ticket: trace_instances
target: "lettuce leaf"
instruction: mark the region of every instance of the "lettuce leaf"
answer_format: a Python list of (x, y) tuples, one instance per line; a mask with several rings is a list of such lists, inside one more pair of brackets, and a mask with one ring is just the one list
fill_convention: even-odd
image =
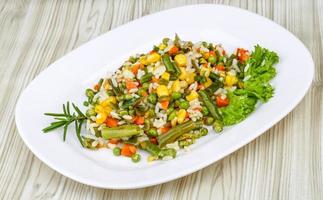
[(263, 102), (267, 102), (273, 95), (274, 91), (273, 87), (268, 82), (273, 79), (276, 74), (276, 69), (272, 66), (280, 60), (276, 53), (268, 50), (257, 45), (251, 55), (247, 62), (246, 68), (244, 75), (245, 79), (243, 89), (238, 89), (233, 92), (228, 92), (228, 97), (230, 102), (228, 106), (219, 109), (223, 118), (223, 122), (226, 126), (235, 124), (240, 122), (245, 119), (248, 115), (254, 111), (258, 99)]
[(255, 108), (255, 106), (257, 102), (257, 98), (248, 96), (248, 94), (237, 95), (231, 92), (227, 94), (230, 101), (229, 105), (225, 107), (223, 107), (219, 109), (222, 115), (224, 125), (228, 126), (231, 125), (238, 123), (245, 119), (250, 113), (252, 113)]
[(243, 93), (247, 93), (248, 95), (252, 95), (259, 99), (263, 102), (267, 102), (273, 95), (274, 91), (273, 87), (268, 82), (273, 79), (276, 74), (276, 69), (272, 66), (279, 62), (279, 58), (276, 53), (268, 50), (257, 45), (251, 55), (247, 62), (247, 69), (245, 73), (245, 77), (246, 81), (244, 81), (244, 91), (240, 91)]

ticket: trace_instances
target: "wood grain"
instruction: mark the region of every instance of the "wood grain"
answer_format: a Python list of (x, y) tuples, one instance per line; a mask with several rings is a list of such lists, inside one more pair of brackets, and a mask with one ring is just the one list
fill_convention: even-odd
[[(258, 1), (254, 0), (242, 1), (237, 0), (211, 1), (186, 0), (174, 1), (153, 0), (141, 1), (124, 0), (116, 1), (62, 1), (20, 0), (12, 1), (0, 0), (0, 152), (0, 199), (155, 199), (323, 199), (323, 177), (322, 173), (323, 159), (323, 58), (322, 46), (323, 42), (323, 0), (310, 1), (304, 0), (264, 0)], [(136, 18), (165, 9), (194, 3), (218, 3), (240, 7), (258, 13), (271, 19), (285, 27), (293, 33), (305, 44), (312, 54), (316, 67), (315, 77), (311, 89), (301, 103), (286, 117), (260, 137), (244, 147), (210, 166), (186, 177), (163, 184), (142, 189), (132, 190), (105, 190), (84, 185), (73, 181), (52, 170), (35, 157), (23, 143), (17, 132), (14, 120), (14, 111), (17, 99), (22, 91), (32, 79), (51, 63), (80, 45), (101, 34)]]

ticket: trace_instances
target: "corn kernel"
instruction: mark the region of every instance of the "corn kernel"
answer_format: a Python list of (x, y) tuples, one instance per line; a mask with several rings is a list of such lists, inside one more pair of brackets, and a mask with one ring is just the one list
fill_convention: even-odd
[(185, 55), (183, 54), (180, 54), (176, 55), (174, 59), (176, 64), (178, 65), (176, 66), (182, 67), (186, 66), (187, 62), (187, 59)]
[(158, 46), (160, 50), (164, 50), (166, 47), (166, 45), (162, 43)]
[(188, 83), (185, 81), (181, 81), (179, 82), (180, 88), (184, 89), (188, 87)]
[(207, 60), (210, 56), (210, 53), (209, 52), (205, 52), (203, 55), (203, 58)]
[(185, 80), (187, 73), (185, 68), (183, 67), (179, 67), (179, 68), (181, 72), (180, 76), (179, 77), (180, 80)]
[(105, 107), (111, 104), (112, 102), (112, 104), (116, 104), (117, 103), (116, 98), (117, 97), (111, 96), (109, 97), (105, 100), (100, 103), (101, 106)]
[(167, 96), (169, 95), (169, 92), (167, 86), (163, 85), (159, 85), (157, 88), (157, 93), (158, 97)]
[(211, 71), (210, 67), (202, 67), (200, 71), (200, 74), (206, 77), (208, 77)]
[(178, 124), (177, 123), (178, 120), (176, 116), (172, 121), (171, 119), (171, 123), (172, 127), (174, 127)]
[(206, 88), (208, 87), (211, 86), (212, 82), (212, 81), (208, 76), (206, 79), (206, 82), (202, 85)]
[(147, 61), (150, 65), (150, 63), (154, 63), (160, 60), (161, 56), (157, 53), (153, 53), (147, 56)]
[(237, 77), (236, 76), (228, 75), (225, 77), (225, 82), (227, 86), (231, 86), (235, 85), (238, 81)]
[(164, 72), (161, 77), (163, 79), (169, 81), (170, 75), (168, 72)]
[(198, 98), (198, 93), (197, 92), (193, 90), (193, 92), (192, 90), (190, 94), (186, 96), (186, 100), (191, 101), (192, 101), (197, 98)]
[(179, 124), (183, 123), (186, 117), (186, 110), (182, 109), (180, 109), (177, 114), (177, 121)]
[(107, 116), (107, 113), (106, 115), (103, 111), (102, 113), (99, 113), (96, 118), (96, 122), (97, 124), (101, 124), (106, 120)]
[(187, 73), (185, 80), (188, 84), (193, 84), (191, 83), (195, 82), (194, 77), (195, 77), (195, 73)]
[(95, 111), (96, 113), (100, 113), (104, 112), (104, 107), (101, 105), (96, 105), (95, 107)]
[(179, 80), (175, 80), (173, 83), (171, 88), (172, 92), (179, 92), (180, 88), (181, 89), (180, 85), (180, 81)]
[(149, 64), (146, 57), (144, 56), (142, 57), (140, 57), (139, 62), (144, 65), (148, 65)]

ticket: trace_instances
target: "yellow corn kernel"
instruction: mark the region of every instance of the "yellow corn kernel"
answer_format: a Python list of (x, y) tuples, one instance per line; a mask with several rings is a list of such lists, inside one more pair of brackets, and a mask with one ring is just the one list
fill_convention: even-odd
[(153, 53), (147, 56), (147, 62), (150, 63), (155, 63), (160, 60), (161, 56), (157, 53)]
[(169, 92), (167, 86), (163, 85), (159, 85), (157, 88), (157, 93), (158, 97), (167, 96), (169, 95)]
[(161, 77), (163, 79), (168, 81), (170, 77), (170, 74), (168, 72), (164, 72)]
[(107, 114), (111, 114), (110, 113), (112, 110), (113, 109), (109, 106), (108, 106), (104, 108), (104, 112)]
[(184, 89), (188, 87), (188, 83), (185, 81), (181, 81), (179, 82), (180, 88)]
[(177, 120), (178, 120), (176, 116), (172, 121), (171, 119), (171, 123), (172, 127), (175, 127), (177, 124)]
[(200, 71), (200, 74), (206, 77), (208, 77), (210, 73), (211, 69), (208, 67), (202, 67)]
[(197, 92), (193, 90), (194, 91), (191, 91), (189, 95), (186, 96), (186, 100), (188, 101), (192, 101), (197, 98), (198, 98), (198, 93)]
[(102, 113), (99, 113), (96, 118), (96, 122), (97, 124), (101, 124), (106, 120), (107, 116), (107, 113), (106, 115), (103, 111)]
[(107, 82), (109, 81), (104, 81), (103, 86), (105, 90), (109, 90), (111, 88), (109, 83)]
[(174, 81), (171, 88), (172, 92), (179, 92), (180, 88), (181, 89), (180, 85), (180, 81), (178, 79)]
[(166, 47), (166, 45), (162, 43), (158, 46), (160, 50), (164, 50)]
[(111, 104), (116, 104), (117, 102), (116, 97), (115, 96), (111, 96), (109, 97), (105, 100), (100, 103), (101, 106), (105, 107)]
[(179, 77), (180, 80), (185, 80), (187, 73), (185, 68), (183, 67), (179, 67), (179, 68), (181, 72), (180, 76)]
[(203, 55), (204, 60), (205, 59), (208, 59), (210, 57), (210, 53), (209, 52), (205, 52)]
[(101, 105), (96, 105), (95, 107), (95, 111), (96, 113), (100, 113), (104, 112), (104, 107)]
[(180, 109), (177, 114), (177, 122), (180, 124), (182, 124), (184, 121), (186, 117), (186, 110), (182, 109)]
[(212, 80), (208, 77), (207, 76), (206, 81), (203, 85), (206, 89), (208, 87), (212, 84)]
[(225, 72), (224, 71), (220, 71), (219, 73), (220, 77), (225, 77)]
[(140, 57), (139, 62), (144, 65), (148, 65), (149, 64), (146, 57), (144, 56), (142, 57)]
[(183, 67), (187, 65), (187, 59), (185, 55), (183, 54), (179, 54), (177, 55), (176, 55), (174, 59), (176, 64), (177, 64), (178, 67)]
[(236, 76), (228, 75), (225, 77), (225, 82), (227, 86), (231, 86), (235, 85), (238, 81), (237, 77)]
[(185, 80), (188, 84), (193, 84), (191, 83), (195, 82), (194, 77), (195, 77), (195, 73), (190, 72), (192, 73), (187, 73)]

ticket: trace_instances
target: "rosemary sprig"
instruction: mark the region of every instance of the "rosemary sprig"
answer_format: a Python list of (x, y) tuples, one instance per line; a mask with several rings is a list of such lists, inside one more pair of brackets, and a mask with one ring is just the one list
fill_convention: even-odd
[(72, 104), (73, 109), (74, 107), (75, 112), (71, 113), (70, 107), (70, 103), (68, 102), (65, 104), (63, 104), (63, 113), (44, 113), (44, 115), (49, 116), (53, 116), (56, 121), (53, 122), (47, 127), (42, 130), (45, 133), (52, 131), (59, 128), (63, 127), (63, 141), (66, 141), (67, 129), (70, 124), (74, 122), (75, 126), (75, 129), (77, 137), (81, 145), (84, 146), (83, 140), (81, 136), (81, 130), (83, 122), (87, 119), (86, 115), (82, 113), (80, 109), (73, 103)]

